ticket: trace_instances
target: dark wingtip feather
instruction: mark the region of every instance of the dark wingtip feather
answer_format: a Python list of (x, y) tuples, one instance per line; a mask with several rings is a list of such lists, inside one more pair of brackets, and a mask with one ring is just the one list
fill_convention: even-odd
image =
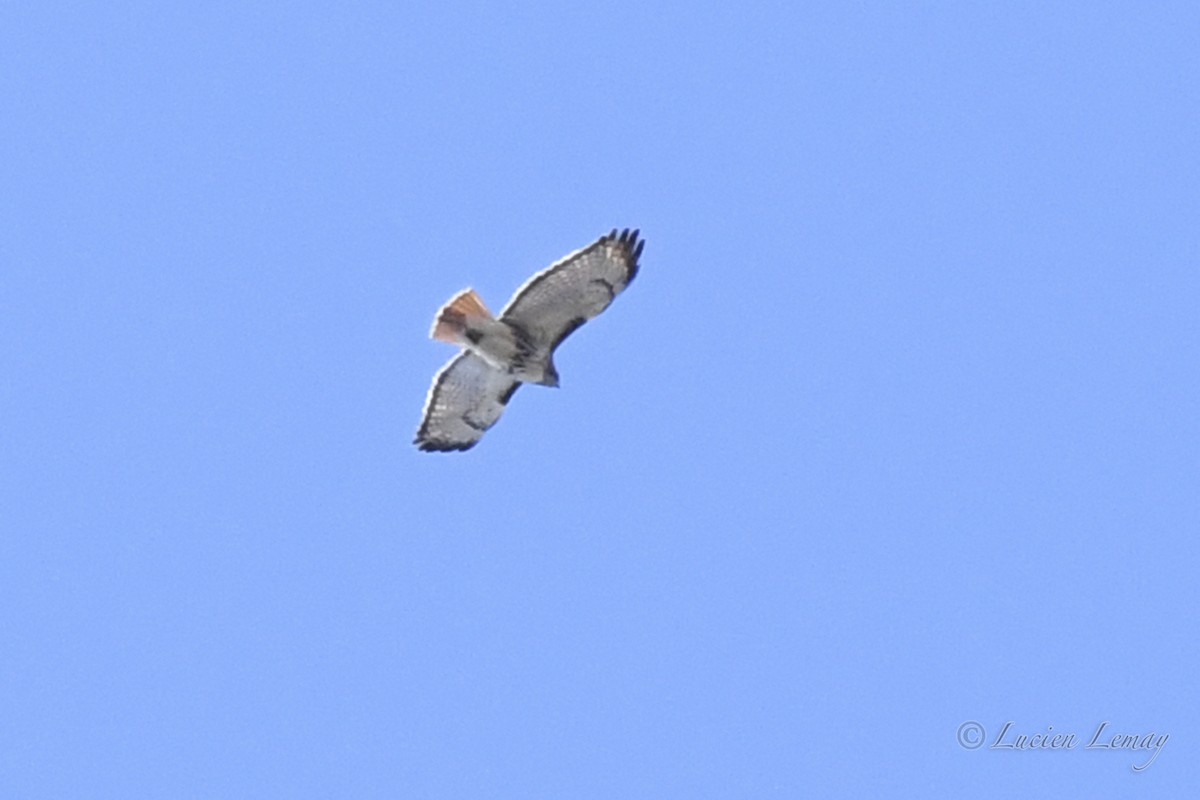
[(479, 442), (478, 440), (470, 442), (456, 442), (427, 438), (427, 434), (423, 425), (422, 428), (417, 434), (413, 441), (419, 450), (425, 452), (445, 452), (464, 451), (469, 449)]
[(414, 442), (420, 451), (427, 452), (459, 452), (468, 450), (474, 446), (477, 442), (462, 443), (452, 442), (446, 442), (434, 440), (424, 440), (418, 437)]
[(623, 247), (627, 255), (627, 272), (626, 285), (632, 282), (639, 270), (640, 266), (639, 260), (646, 241), (639, 239), (640, 229), (630, 229), (626, 228), (618, 235), (615, 228), (605, 240), (614, 240)]

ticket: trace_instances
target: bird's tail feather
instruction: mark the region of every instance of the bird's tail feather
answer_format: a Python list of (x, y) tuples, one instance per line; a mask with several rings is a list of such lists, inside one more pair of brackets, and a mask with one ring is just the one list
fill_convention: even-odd
[(479, 330), (494, 320), (493, 316), (474, 289), (466, 289), (450, 300), (438, 313), (431, 334), (433, 339), (454, 344), (462, 343), (470, 329)]

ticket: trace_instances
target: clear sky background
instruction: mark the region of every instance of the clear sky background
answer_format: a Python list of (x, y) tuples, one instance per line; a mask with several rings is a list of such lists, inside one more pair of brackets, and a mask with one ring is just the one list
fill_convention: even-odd
[[(3, 4), (0, 18), (0, 795), (7, 797), (1182, 797), (1200, 785), (1200, 325), (1200, 12), (1193, 3), (449, 4)], [(431, 377), (454, 351), (426, 337), (435, 309), (468, 284), (497, 309), (530, 274), (614, 227), (640, 227), (647, 242), (638, 281), (558, 352), (561, 389), (525, 388), (479, 447), (465, 454), (421, 454), (411, 444)], [(1075, 733), (1074, 749), (1026, 753), (989, 747), (1009, 720), (1017, 734)], [(1158, 755), (1085, 749), (1102, 722), (1106, 734), (1170, 735)], [(984, 747), (959, 746), (960, 725), (980, 723)]]

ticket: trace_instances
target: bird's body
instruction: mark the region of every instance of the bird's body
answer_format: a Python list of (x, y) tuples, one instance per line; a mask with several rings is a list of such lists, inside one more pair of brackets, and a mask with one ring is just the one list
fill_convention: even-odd
[(513, 393), (524, 382), (556, 387), (560, 381), (553, 360), (554, 349), (574, 330), (606, 309), (635, 277), (644, 242), (638, 240), (638, 231), (614, 231), (590, 246), (571, 254), (535, 276), (519, 289), (497, 319), (490, 313), (478, 295), (470, 288), (459, 293), (438, 312), (430, 337), (464, 348), (435, 377), (426, 402), (423, 420), (414, 443), (426, 451), (466, 450), (475, 445), (499, 418)]
[(440, 311), (431, 334), (431, 338), (464, 347), (496, 369), (504, 372), (518, 381), (553, 386), (558, 386), (557, 374), (552, 362), (552, 352), (538, 345), (522, 328), (510, 322), (494, 319), (475, 291), (468, 289), (456, 296)]

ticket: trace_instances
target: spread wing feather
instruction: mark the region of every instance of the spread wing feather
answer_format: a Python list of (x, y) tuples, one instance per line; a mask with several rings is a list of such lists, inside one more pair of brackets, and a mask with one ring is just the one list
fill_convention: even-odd
[(467, 450), (476, 444), (490, 427), (496, 423), (519, 383), (506, 373), (491, 366), (484, 360), (468, 351), (463, 351), (444, 366), (434, 379), (426, 403), (422, 422), (414, 442), (422, 451), (444, 451)]
[(638, 272), (638, 262), (644, 243), (638, 239), (638, 231), (623, 230), (620, 234), (615, 230), (589, 246), (567, 256), (533, 277), (517, 291), (503, 311), (500, 319), (523, 330), (538, 351), (553, 350), (572, 332), (585, 322), (600, 314), (632, 281)]

